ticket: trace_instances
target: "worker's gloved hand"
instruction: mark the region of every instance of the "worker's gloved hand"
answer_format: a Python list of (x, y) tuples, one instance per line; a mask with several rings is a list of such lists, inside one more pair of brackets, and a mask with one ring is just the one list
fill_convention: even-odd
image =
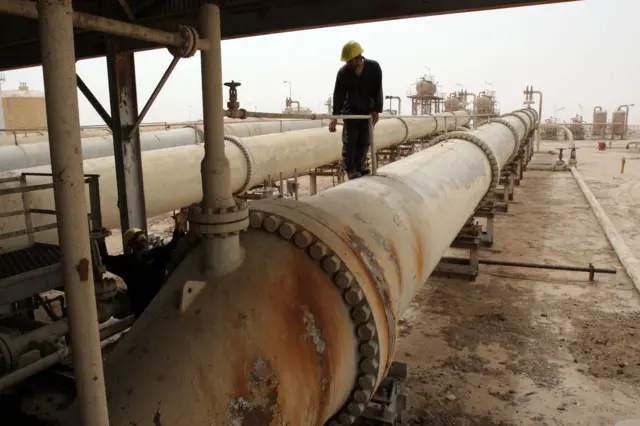
[(172, 215), (173, 218), (175, 222), (175, 229), (179, 231), (180, 232), (185, 232), (187, 231), (188, 209), (187, 207), (180, 209), (180, 211), (176, 214)]
[(330, 122), (329, 126), (328, 128), (330, 133), (335, 133), (336, 131), (337, 123), (337, 119), (332, 119)]
[(373, 126), (375, 126), (379, 120), (379, 114), (378, 112), (374, 112), (371, 114), (372, 118), (372, 122)]

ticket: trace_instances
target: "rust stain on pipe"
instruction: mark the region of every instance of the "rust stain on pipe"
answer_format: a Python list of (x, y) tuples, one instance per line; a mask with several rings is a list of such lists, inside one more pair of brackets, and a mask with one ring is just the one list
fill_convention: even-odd
[(84, 258), (83, 258), (77, 263), (76, 268), (76, 270), (81, 281), (87, 281), (89, 276), (89, 263), (88, 259)]
[[(250, 268), (242, 268), (206, 286), (187, 312), (180, 314), (176, 308), (176, 293), (186, 276), (194, 280), (202, 247), (196, 248), (174, 273), (163, 289), (108, 360), (107, 373), (113, 426), (125, 426), (131, 422), (149, 422), (161, 400), (163, 423), (178, 426), (213, 424), (223, 426), (322, 425), (345, 403), (356, 377), (358, 342), (340, 292), (323, 269), (301, 249), (276, 235), (251, 230), (240, 235)], [(150, 349), (144, 361), (128, 350), (133, 345)], [(128, 388), (136, 388), (151, 381), (155, 384), (142, 392), (125, 393)], [(275, 265), (268, 253), (277, 253), (278, 261)], [(166, 375), (162, 383), (153, 379), (159, 374)]]

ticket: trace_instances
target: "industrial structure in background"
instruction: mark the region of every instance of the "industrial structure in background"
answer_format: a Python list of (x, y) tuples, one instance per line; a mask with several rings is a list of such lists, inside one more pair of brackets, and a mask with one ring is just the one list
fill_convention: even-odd
[(411, 115), (416, 116), (416, 115), (437, 114), (445, 111), (444, 100), (437, 92), (437, 83), (434, 83), (432, 77), (423, 76), (410, 86), (407, 98), (408, 97), (411, 101)]
[[(74, 12), (70, 0), (34, 2), (15, 0), (0, 3), (0, 12), (23, 16), (20, 38), (39, 40), (40, 51), (25, 50), (16, 57), (10, 39), (0, 40), (0, 63), (5, 68), (43, 61), (51, 166), (5, 173), (0, 180), (0, 230), (21, 224), (22, 229), (5, 232), (0, 258), (4, 328), (0, 338), (0, 390), (17, 390), (18, 406), (30, 414), (54, 418), (68, 406), (66, 424), (88, 426), (121, 426), (150, 423), (183, 426), (256, 423), (304, 426), (350, 426), (362, 421), (385, 426), (399, 425), (406, 397), (407, 366), (394, 361), (399, 319), (430, 274), (475, 278), (478, 273), (478, 247), (493, 245), (495, 216), (506, 212), (533, 154), (541, 115), (529, 106), (496, 118), (495, 93), (488, 118), (460, 108), (444, 112), (444, 97), (438, 100), (443, 110), (404, 116), (382, 116), (371, 135), (371, 176), (346, 182), (316, 196), (316, 176), (333, 176), (342, 183), (341, 136), (319, 127), (244, 138), (225, 134), (224, 118), (333, 118), (327, 115), (257, 113), (241, 109), (237, 82), (229, 82), (227, 109), (223, 109), (221, 38), (307, 26), (335, 24), (375, 18), (342, 14), (339, 21), (321, 13), (326, 4), (298, 19), (277, 20), (270, 13), (282, 14), (279, 6), (242, 15), (243, 6), (232, 5), (223, 28), (220, 8), (212, 3), (198, 4), (196, 11), (172, 10), (178, 2), (158, 5), (132, 0), (108, 18)], [(166, 285), (135, 323), (113, 279), (106, 275), (96, 244), (105, 235), (96, 228), (147, 228), (147, 217), (190, 205), (189, 231), (172, 255)], [(179, 60), (201, 52), (204, 126), (173, 131), (201, 137), (202, 143), (142, 152), (141, 122)], [(138, 112), (132, 50), (152, 46), (169, 46), (174, 59), (142, 111)], [(76, 83), (113, 132), (113, 156), (83, 161)], [(111, 114), (100, 104), (75, 74), (75, 59), (107, 52)], [(145, 17), (144, 11), (183, 17), (179, 32), (172, 33), (112, 19), (123, 14)], [(298, 177), (309, 174), (311, 197), (299, 200)], [(468, 250), (465, 257), (442, 257), (451, 246)], [(19, 393), (20, 386), (42, 378), (32, 393)], [(85, 31), (74, 49), (74, 24)], [(43, 324), (34, 316), (42, 308), (50, 318)], [(438, 5), (422, 3), (426, 13), (436, 13)], [(48, 290), (60, 291), (54, 299), (41, 295)], [(104, 33), (119, 37), (99, 44)], [(45, 225), (37, 220), (43, 216), (57, 219)], [(402, 2), (393, 11), (405, 17)], [(484, 1), (482, 8), (506, 4)], [(338, 117), (370, 120), (369, 116)], [(455, 168), (463, 158), (466, 168)]]
[(44, 92), (31, 90), (26, 82), (21, 82), (17, 90), (0, 90), (0, 135), (5, 134), (5, 129), (21, 129), (24, 134), (32, 133), (38, 131), (31, 129), (47, 128), (45, 101), (45, 96)]

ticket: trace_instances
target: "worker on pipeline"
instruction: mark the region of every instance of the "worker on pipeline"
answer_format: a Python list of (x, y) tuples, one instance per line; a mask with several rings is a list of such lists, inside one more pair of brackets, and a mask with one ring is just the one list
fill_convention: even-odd
[[(346, 64), (341, 67), (337, 74), (333, 97), (333, 115), (371, 115), (374, 127), (379, 119), (379, 115), (383, 110), (382, 70), (378, 62), (363, 57), (364, 50), (358, 42), (350, 41), (343, 46), (341, 60)], [(368, 120), (362, 119), (344, 119), (342, 138), (343, 146), (342, 156), (345, 168), (349, 179), (354, 179), (370, 173), (366, 168), (366, 160), (370, 145)], [(336, 132), (337, 120), (333, 119), (330, 123), (328, 130), (332, 133)]]
[(125, 232), (123, 242), (132, 252), (115, 256), (108, 254), (104, 239), (100, 240), (98, 245), (103, 264), (108, 272), (120, 277), (126, 284), (132, 311), (136, 319), (140, 316), (158, 293), (165, 282), (166, 272), (171, 253), (186, 233), (188, 213), (186, 207), (173, 216), (175, 225), (171, 241), (166, 245), (150, 249), (145, 232), (141, 229), (133, 228)]

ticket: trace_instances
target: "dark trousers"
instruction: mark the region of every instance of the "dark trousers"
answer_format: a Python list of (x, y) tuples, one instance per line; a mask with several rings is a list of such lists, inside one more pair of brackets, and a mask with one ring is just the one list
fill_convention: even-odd
[(347, 174), (358, 172), (363, 172), (365, 168), (367, 155), (370, 147), (369, 132), (369, 121), (364, 119), (353, 119), (351, 120), (344, 120), (342, 137), (343, 147), (342, 154), (345, 167)]

